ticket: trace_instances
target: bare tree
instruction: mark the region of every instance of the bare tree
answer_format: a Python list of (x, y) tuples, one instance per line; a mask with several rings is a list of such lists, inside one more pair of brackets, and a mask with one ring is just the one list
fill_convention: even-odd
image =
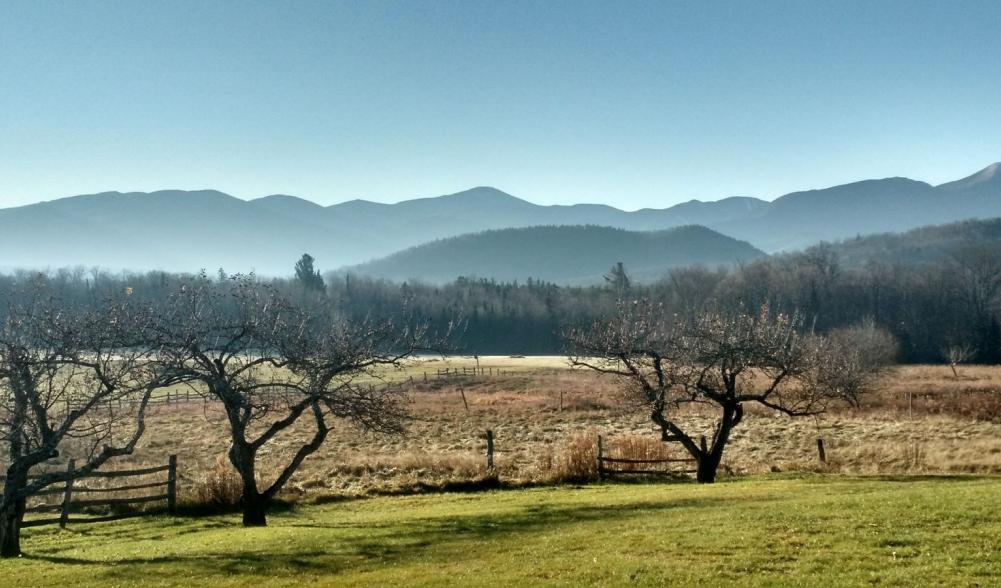
[(970, 361), (975, 355), (973, 348), (971, 346), (963, 344), (964, 345), (950, 345), (942, 352), (951, 369), (955, 377), (958, 378), (957, 365)]
[[(25, 512), (26, 498), (48, 486), (90, 473), (113, 457), (130, 454), (143, 433), (146, 405), (152, 390), (162, 383), (148, 361), (149, 355), (136, 338), (148, 314), (122, 300), (97, 310), (74, 310), (46, 297), (44, 290), (37, 288), (20, 304), (8, 308), (0, 332), (0, 442), (6, 446), (6, 477), (0, 507), (0, 557), (14, 557), (20, 555), (20, 526)], [(75, 457), (74, 470), (45, 471), (46, 461), (59, 457)]]
[[(689, 318), (664, 315), (660, 306), (642, 300), (620, 304), (618, 315), (612, 320), (599, 321), (589, 327), (570, 329), (566, 332), (571, 364), (628, 380), (666, 442), (679, 442), (698, 463), (697, 480), (703, 483), (713, 482), (731, 431), (744, 420), (745, 404), (754, 403), (795, 417), (822, 413), (832, 400), (855, 404), (885, 361), (884, 355), (867, 354), (862, 341), (855, 347), (841, 341), (803, 333), (798, 315), (773, 314), (766, 305), (756, 313), (705, 312)], [(679, 417), (682, 408), (692, 404), (715, 407), (720, 412), (709, 444), (698, 442), (696, 436), (683, 430)]]
[[(422, 322), (401, 325), (388, 321), (352, 324), (311, 316), (269, 286), (238, 276), (221, 285), (202, 279), (188, 284), (173, 295), (153, 337), (161, 351), (160, 359), (167, 373), (181, 379), (221, 404), (230, 437), (229, 459), (242, 480), (243, 525), (265, 526), (268, 507), (307, 457), (321, 447), (333, 425), (333, 418), (345, 418), (369, 430), (391, 433), (400, 432), (405, 416), (400, 388), (371, 386), (385, 376), (386, 369), (401, 365), (426, 341), (427, 329)], [(257, 466), (261, 450), (284, 431), (291, 428), (311, 430), (310, 438), (301, 444), (271, 480), (263, 480)]]

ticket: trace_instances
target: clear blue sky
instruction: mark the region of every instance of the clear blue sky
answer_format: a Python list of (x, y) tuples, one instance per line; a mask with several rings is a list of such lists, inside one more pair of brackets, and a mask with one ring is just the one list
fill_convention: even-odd
[(433, 2), (222, 2), (53, 2), (0, 2), (0, 206), (97, 191), (216, 188), (244, 198), (286, 192), (327, 204), (357, 197), (385, 202), (448, 193), (487, 184), (539, 203), (604, 202), (627, 209), (736, 195), (775, 197), (787, 192), (867, 178), (902, 175), (937, 183), (961, 177), (1001, 158), (1001, 2), (862, 1), (858, 2)]

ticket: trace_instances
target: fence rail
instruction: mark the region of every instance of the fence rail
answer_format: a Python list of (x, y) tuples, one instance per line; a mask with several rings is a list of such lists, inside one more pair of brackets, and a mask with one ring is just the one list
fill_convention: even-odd
[(666, 468), (660, 469), (655, 468), (645, 469), (623, 468), (608, 467), (606, 464), (644, 465), (645, 466), (665, 464), (693, 464), (697, 465), (697, 460), (693, 458), (671, 458), (641, 459), (614, 457), (609, 457), (604, 454), (603, 440), (602, 436), (598, 434), (596, 455), (597, 465), (597, 471), (599, 479), (609, 476), (620, 475), (661, 475), (659, 476), (696, 473), (697, 468), (670, 469)]
[[(57, 524), (63, 527), (70, 523), (94, 523), (111, 521), (166, 512), (172, 514), (176, 511), (177, 477), (177, 460), (175, 455), (170, 455), (167, 465), (135, 469), (99, 472), (95, 471), (83, 475), (69, 477), (61, 487), (48, 487), (32, 494), (29, 498), (59, 495), (63, 496), (59, 502), (37, 504), (26, 508), (25, 513), (36, 514), (59, 512), (59, 517), (24, 520), (21, 527), (30, 527)], [(71, 518), (71, 514), (85, 508), (134, 506), (146, 504), (164, 502), (163, 508), (151, 510), (134, 509), (129, 511), (104, 515)], [(165, 479), (154, 482), (126, 483), (108, 487), (96, 487), (80, 485), (81, 481), (91, 479), (124, 479), (145, 476), (166, 473)], [(139, 491), (154, 489), (155, 493), (134, 496), (75, 499), (76, 494), (97, 495)], [(75, 470), (75, 461), (71, 459), (67, 465), (67, 473)], [(28, 479), (36, 479), (47, 474), (31, 474)], [(0, 482), (5, 481), (5, 477), (0, 475)]]

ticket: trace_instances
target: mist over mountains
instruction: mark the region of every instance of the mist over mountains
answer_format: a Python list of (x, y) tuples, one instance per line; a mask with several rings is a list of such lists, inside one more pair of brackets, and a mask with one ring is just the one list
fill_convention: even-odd
[[(449, 195), (385, 204), (356, 200), (325, 207), (294, 196), (274, 195), (247, 201), (214, 190), (190, 191), (168, 190), (149, 193), (105, 193), (70, 197), (16, 208), (0, 209), (0, 267), (7, 269), (95, 266), (111, 269), (190, 271), (222, 267), (231, 272), (253, 270), (262, 275), (288, 275), (297, 256), (310, 251), (324, 270), (365, 263), (436, 240), (490, 230), (542, 226), (591, 225), (635, 231), (657, 231), (698, 224), (769, 253), (805, 247), (822, 240), (847, 239), (866, 234), (902, 231), (926, 225), (980, 218), (1001, 217), (1001, 166), (994, 164), (970, 176), (938, 186), (904, 178), (868, 180), (817, 190), (790, 193), (771, 202), (751, 197), (733, 197), (711, 202), (692, 201), (661, 209), (624, 211), (605, 205), (539, 206), (487, 186)], [(681, 245), (662, 243), (666, 260)], [(534, 257), (540, 261), (551, 253), (540, 249)], [(489, 268), (480, 268), (482, 277), (492, 277)], [(589, 240), (588, 248), (601, 250)]]

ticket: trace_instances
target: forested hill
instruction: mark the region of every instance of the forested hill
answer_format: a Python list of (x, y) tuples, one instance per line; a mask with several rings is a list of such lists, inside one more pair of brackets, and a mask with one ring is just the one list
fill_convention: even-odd
[(862, 266), (872, 262), (891, 264), (904, 264), (936, 262), (945, 260), (974, 261), (984, 254), (996, 256), (1001, 255), (1001, 218), (967, 221), (919, 228), (902, 233), (876, 234), (838, 242), (830, 245), (843, 265)]
[(590, 284), (602, 282), (602, 277), (616, 262), (623, 262), (632, 280), (649, 282), (661, 277), (671, 268), (692, 265), (728, 265), (761, 257), (764, 253), (745, 242), (736, 240), (701, 226), (692, 225), (660, 231), (638, 232), (600, 226), (546, 226), (485, 231), (436, 241), (408, 249), (375, 261), (347, 268), (344, 272), (398, 281), (416, 280), (434, 283), (450, 282), (460, 276), (489, 278), (504, 281), (534, 279), (565, 284)]

